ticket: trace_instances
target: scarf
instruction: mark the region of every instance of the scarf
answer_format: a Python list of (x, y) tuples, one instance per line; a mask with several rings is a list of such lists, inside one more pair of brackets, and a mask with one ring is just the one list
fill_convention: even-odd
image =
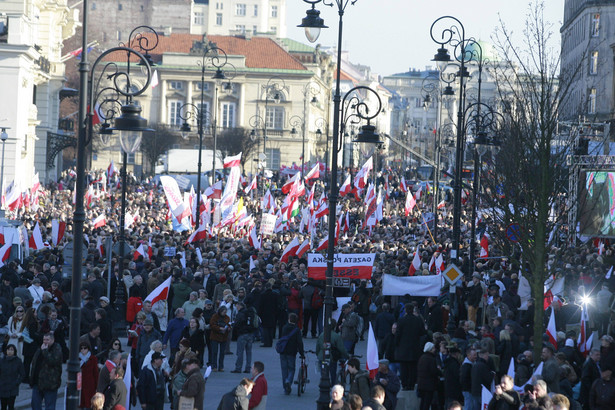
[(91, 352), (89, 350), (88, 353), (85, 355), (80, 352), (79, 355), (80, 363), (80, 367), (83, 367), (84, 364), (87, 363), (87, 362), (91, 356)]

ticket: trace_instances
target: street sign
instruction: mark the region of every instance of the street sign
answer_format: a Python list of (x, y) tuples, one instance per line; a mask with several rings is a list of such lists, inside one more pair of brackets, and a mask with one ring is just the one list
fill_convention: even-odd
[(448, 285), (454, 286), (459, 279), (463, 276), (463, 274), (459, 268), (454, 264), (450, 264), (445, 270), (443, 274), (444, 279), (450, 284)]
[[(63, 269), (64, 274), (71, 276), (72, 274), (72, 268), (74, 247), (74, 243), (71, 241), (64, 246), (63, 251), (64, 266)], [(88, 252), (87, 245), (84, 244), (82, 250), (82, 265), (87, 257)]]
[(516, 243), (520, 241), (522, 232), (520, 225), (517, 223), (512, 223), (507, 226), (506, 232), (506, 236), (511, 242), (515, 242)]
[(264, 153), (260, 153), (258, 157), (261, 161), (265, 161), (267, 158), (267, 157)]
[(333, 286), (336, 287), (340, 287), (349, 288), (350, 286), (350, 278), (346, 277), (333, 277)]
[[(124, 242), (123, 241), (124, 247), (124, 251), (123, 255), (126, 256), (130, 254), (132, 250), (132, 248), (128, 243)], [(121, 242), (119, 242), (115, 244), (112, 249), (114, 254), (118, 255), (120, 254), (120, 250)]]

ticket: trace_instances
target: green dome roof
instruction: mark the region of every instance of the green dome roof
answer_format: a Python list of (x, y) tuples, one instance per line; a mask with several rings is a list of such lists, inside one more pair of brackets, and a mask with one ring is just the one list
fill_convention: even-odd
[(481, 56), (481, 49), (482, 51), (482, 57), (483, 61), (493, 62), (492, 63), (500, 61), (500, 57), (495, 47), (490, 43), (484, 41), (478, 40), (467, 45), (465, 49), (467, 54), (467, 59), (472, 52), (472, 59), (475, 60), (479, 59)]

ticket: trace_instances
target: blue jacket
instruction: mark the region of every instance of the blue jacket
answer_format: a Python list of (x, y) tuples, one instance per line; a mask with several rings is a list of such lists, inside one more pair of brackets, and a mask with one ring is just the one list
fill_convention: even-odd
[(189, 325), (189, 322), (185, 319), (174, 318), (168, 323), (166, 331), (163, 338), (162, 343), (166, 345), (168, 341), (171, 348), (179, 348), (179, 343), (181, 339), (183, 329)]

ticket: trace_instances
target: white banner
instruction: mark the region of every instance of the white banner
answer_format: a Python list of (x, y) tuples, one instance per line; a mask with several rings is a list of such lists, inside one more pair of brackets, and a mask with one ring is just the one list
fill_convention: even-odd
[(173, 215), (178, 221), (182, 221), (183, 218), (190, 215), (190, 210), (185, 207), (183, 199), (177, 183), (175, 179), (169, 176), (161, 176), (160, 179), (162, 185), (167, 199), (168, 201), (170, 210)]
[[(371, 279), (372, 272), (375, 259), (375, 253), (368, 253), (366, 254), (335, 254), (334, 259), (333, 277), (355, 279)], [(308, 256), (308, 278), (319, 280), (323, 280), (326, 278), (327, 258), (321, 254), (311, 253)]]
[(261, 225), (261, 234), (264, 235), (273, 235), (277, 218), (276, 215), (271, 214), (267, 213), (262, 214)]
[(383, 295), (402, 296), (408, 294), (412, 296), (439, 296), (443, 284), (442, 275), (414, 276), (396, 276), (388, 274), (383, 274)]
[(224, 192), (219, 205), (221, 212), (221, 219), (223, 220), (228, 217), (233, 208), (233, 205), (235, 201), (239, 182), (241, 173), (239, 167), (232, 167), (228, 177)]

